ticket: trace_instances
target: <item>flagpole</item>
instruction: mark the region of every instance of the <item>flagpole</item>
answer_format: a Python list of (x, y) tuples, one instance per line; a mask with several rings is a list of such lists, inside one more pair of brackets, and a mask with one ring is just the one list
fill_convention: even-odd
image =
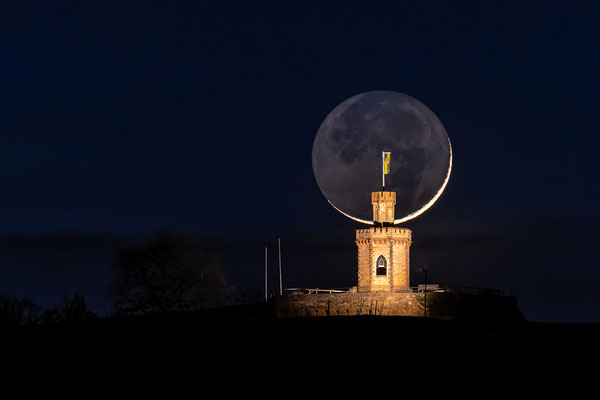
[(281, 253), (280, 238), (278, 238), (278, 247), (279, 265), (279, 294), (282, 295), (282, 279), (281, 260)]
[(268, 294), (267, 287), (267, 247), (265, 247), (265, 303), (268, 299), (267, 292)]
[(385, 191), (385, 152), (382, 152), (382, 192)]

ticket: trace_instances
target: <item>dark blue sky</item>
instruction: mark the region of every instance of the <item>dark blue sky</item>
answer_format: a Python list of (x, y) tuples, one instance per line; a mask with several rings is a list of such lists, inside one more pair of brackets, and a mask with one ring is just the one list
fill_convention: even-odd
[(263, 246), (283, 237), (287, 286), (349, 286), (357, 273), (353, 223), (334, 211), (319, 192), (311, 168), (311, 147), (317, 129), (329, 111), (346, 98), (368, 90), (396, 90), (413, 96), (433, 110), (443, 123), (453, 144), (454, 170), (446, 191), (430, 211), (407, 225), (414, 230), (412, 282), (419, 283), (418, 264), (428, 262), (432, 280), (442, 283), (496, 287), (515, 294), (527, 317), (538, 320), (600, 321), (600, 300), (595, 292), (600, 283), (596, 250), (600, 238), (599, 191), (597, 185), (600, 43), (600, 5), (593, 2), (306, 2), (172, 2), (119, 0), (91, 2), (11, 1), (0, 4), (0, 292), (30, 296), (48, 306), (59, 301), (63, 293), (83, 292), (98, 312), (108, 311), (104, 290), (110, 279), (109, 264), (113, 250), (126, 243), (151, 238), (158, 230), (192, 231), (223, 251), (232, 281), (240, 287), (260, 287)]

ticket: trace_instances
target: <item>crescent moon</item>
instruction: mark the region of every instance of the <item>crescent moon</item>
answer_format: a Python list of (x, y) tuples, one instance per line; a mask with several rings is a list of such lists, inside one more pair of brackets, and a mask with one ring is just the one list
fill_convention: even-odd
[[(433, 198), (426, 204), (418, 210), (404, 217), (399, 219), (395, 219), (393, 223), (395, 225), (416, 218), (430, 208), (438, 199), (441, 195), (445, 189), (449, 180), (451, 174), (452, 166), (452, 160), (453, 156), (452, 151), (452, 146), (448, 137), (449, 150), (450, 150), (449, 166), (446, 177), (442, 185)], [(329, 203), (339, 212), (345, 216), (349, 218), (358, 222), (370, 225), (375, 225), (374, 221), (366, 220), (355, 217), (346, 213), (342, 211), (334, 205), (328, 200)]]

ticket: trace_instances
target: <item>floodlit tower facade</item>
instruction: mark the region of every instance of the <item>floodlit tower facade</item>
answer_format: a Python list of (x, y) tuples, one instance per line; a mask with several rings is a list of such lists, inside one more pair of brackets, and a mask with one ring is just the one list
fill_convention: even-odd
[(372, 193), (373, 219), (376, 226), (366, 229), (356, 229), (356, 243), (358, 247), (358, 292), (401, 292), (408, 291), (410, 286), (409, 277), (409, 251), (412, 233), (410, 229), (393, 226), (396, 197), (396, 192), (381, 191)]

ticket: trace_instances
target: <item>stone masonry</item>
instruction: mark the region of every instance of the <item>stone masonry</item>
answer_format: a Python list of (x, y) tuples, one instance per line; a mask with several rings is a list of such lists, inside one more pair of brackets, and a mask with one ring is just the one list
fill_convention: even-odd
[(373, 219), (376, 225), (381, 225), (370, 228), (356, 230), (356, 242), (358, 249), (358, 292), (397, 292), (408, 291), (410, 285), (409, 278), (409, 248), (411, 244), (411, 229), (392, 226), (394, 219), (394, 209), (396, 201), (396, 192), (372, 192)]
[(371, 200), (373, 207), (373, 221), (384, 223), (393, 223), (394, 219), (394, 209), (396, 202), (396, 192), (390, 192), (382, 191), (380, 192), (372, 192), (372, 196)]
[(344, 293), (322, 294), (289, 294), (275, 298), (271, 301), (277, 316), (284, 317), (327, 316), (383, 315), (390, 316), (423, 316), (424, 309), (422, 303), (423, 293), (372, 293)]
[[(356, 242), (358, 249), (358, 292), (385, 292), (408, 291), (410, 285), (409, 278), (409, 248), (411, 244), (411, 229), (396, 227), (375, 227), (366, 229), (360, 229), (356, 231)], [(382, 256), (386, 268), (377, 269), (378, 261)]]

